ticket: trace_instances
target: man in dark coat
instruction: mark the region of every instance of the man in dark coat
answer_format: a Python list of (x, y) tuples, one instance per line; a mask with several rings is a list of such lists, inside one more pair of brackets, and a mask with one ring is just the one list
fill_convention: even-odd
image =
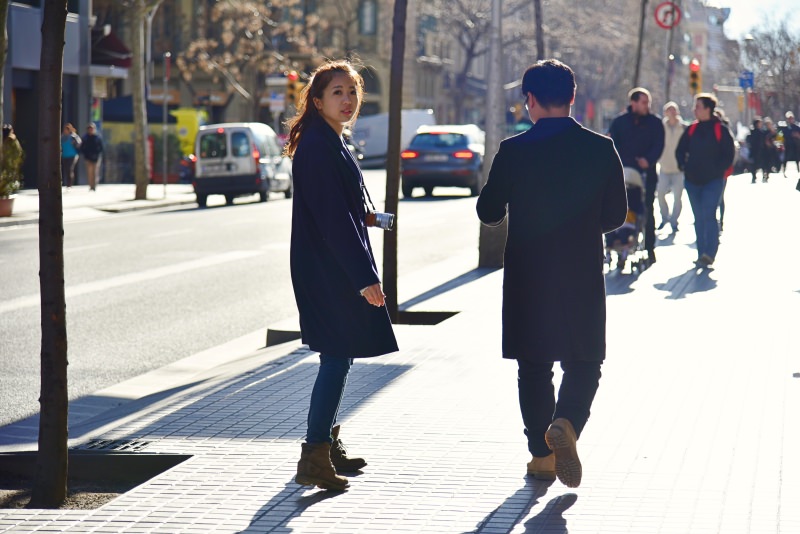
[[(586, 129), (569, 116), (575, 93), (575, 75), (567, 65), (553, 59), (536, 63), (525, 72), (521, 86), (533, 128), (502, 142), (494, 159), (487, 182), (478, 199), (477, 212), (483, 224), (496, 225), (508, 216), (508, 236), (505, 248), (503, 302), (503, 357), (518, 360), (519, 402), (532, 459), (527, 470), (533, 477), (552, 480), (557, 476), (566, 486), (575, 487), (580, 484), (581, 470), (575, 443), (588, 419), (593, 399), (599, 383), (601, 364), (605, 357), (605, 290), (603, 272), (603, 234), (624, 224), (627, 206), (622, 164), (611, 140)], [(564, 374), (556, 403), (552, 370), (554, 361), (560, 361)]]
[(630, 104), (625, 112), (614, 119), (610, 125), (609, 134), (613, 140), (624, 167), (631, 167), (640, 171), (645, 176), (645, 217), (644, 242), (650, 264), (655, 263), (656, 257), (654, 252), (655, 239), (654, 203), (658, 179), (656, 167), (664, 149), (665, 137), (664, 127), (660, 117), (650, 113), (651, 95), (647, 89), (638, 87), (629, 91)]

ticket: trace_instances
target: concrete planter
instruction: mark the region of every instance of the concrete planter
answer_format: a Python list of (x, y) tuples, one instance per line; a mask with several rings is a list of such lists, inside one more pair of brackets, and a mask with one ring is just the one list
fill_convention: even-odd
[(0, 217), (10, 217), (12, 214), (15, 195), (12, 195), (8, 197), (0, 197)]

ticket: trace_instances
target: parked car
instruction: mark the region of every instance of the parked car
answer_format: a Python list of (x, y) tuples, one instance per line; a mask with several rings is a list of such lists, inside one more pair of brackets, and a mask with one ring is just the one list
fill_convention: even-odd
[[(385, 166), (388, 148), (389, 120), (389, 113), (379, 113), (377, 114), (360, 116), (353, 126), (352, 135), (352, 142), (360, 153), (360, 165), (364, 168), (379, 168)], [(419, 127), (425, 125), (432, 125), (437, 123), (432, 109), (402, 109), (401, 114), (401, 133), (400, 146), (405, 148)]]
[(484, 152), (485, 134), (477, 125), (452, 125), (420, 126), (406, 149), (401, 154), (401, 163), (402, 167), (401, 188), (404, 197), (411, 198), (414, 188), (422, 186), (427, 196), (431, 196), (435, 187), (468, 187), (472, 196), (479, 195)]
[(291, 198), (293, 189), (290, 158), (284, 157), (276, 135), (272, 128), (263, 123), (222, 123), (210, 125), (201, 126), (196, 137), (195, 146), (196, 160), (193, 184), (199, 207), (205, 207), (208, 195), (225, 195), (227, 205), (233, 204), (234, 197), (257, 194), (262, 202), (267, 202), (270, 192), (283, 192), (286, 198)]

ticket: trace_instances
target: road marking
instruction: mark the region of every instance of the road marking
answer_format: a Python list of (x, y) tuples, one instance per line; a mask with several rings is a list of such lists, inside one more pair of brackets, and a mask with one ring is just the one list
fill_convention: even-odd
[[(148, 281), (193, 270), (251, 258), (265, 253), (261, 251), (235, 251), (217, 255), (133, 273), (67, 287), (65, 291), (67, 301), (71, 298), (132, 284)], [(0, 314), (25, 308), (40, 305), (40, 294), (36, 294), (16, 298), (0, 304)]]
[(73, 247), (64, 249), (64, 254), (72, 253), (77, 252), (81, 252), (87, 250), (100, 248), (109, 246), (111, 243), (101, 243), (97, 244), (88, 245)]
[(159, 238), (168, 237), (190, 233), (195, 231), (191, 229), (185, 229), (181, 230), (168, 231), (161, 233), (151, 235), (150, 238)]

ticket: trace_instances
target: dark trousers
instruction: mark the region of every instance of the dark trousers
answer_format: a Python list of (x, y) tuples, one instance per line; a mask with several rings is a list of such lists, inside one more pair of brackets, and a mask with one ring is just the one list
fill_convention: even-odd
[(63, 186), (67, 187), (71, 187), (74, 185), (75, 169), (77, 161), (77, 156), (72, 158), (61, 158), (61, 166), (62, 182)]
[(529, 450), (533, 456), (542, 457), (549, 455), (550, 451), (544, 439), (544, 434), (554, 419), (565, 418), (571, 422), (578, 437), (579, 437), (590, 415), (590, 409), (599, 384), (602, 361), (585, 361), (561, 362), (563, 376), (556, 403), (553, 381), (553, 362), (530, 362), (518, 359), (518, 388), (520, 406)]
[(655, 232), (654, 209), (658, 178), (656, 171), (653, 169), (649, 169), (646, 173), (645, 190), (645, 210), (646, 214), (645, 218), (644, 239), (645, 249), (648, 251), (653, 251), (655, 247)]

